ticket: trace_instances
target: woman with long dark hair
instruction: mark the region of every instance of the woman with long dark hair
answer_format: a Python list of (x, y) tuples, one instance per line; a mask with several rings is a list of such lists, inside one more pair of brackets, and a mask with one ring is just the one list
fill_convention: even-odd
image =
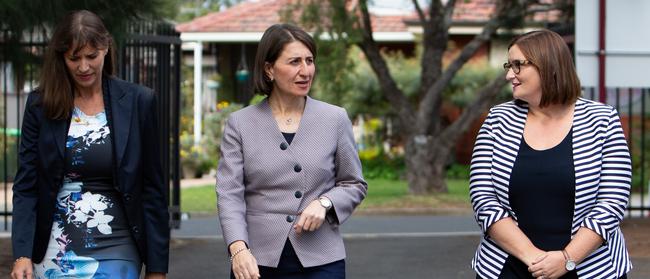
[(168, 245), (169, 241), (168, 210), (160, 160), (155, 96), (151, 90), (113, 77), (114, 42), (100, 18), (92, 12), (82, 10), (69, 13), (57, 26), (47, 48), (39, 87), (29, 95), (25, 109), (19, 153), (19, 167), (13, 187), (13, 209), (12, 242), (15, 261), (11, 275), (13, 279), (41, 278), (139, 278), (142, 264), (146, 267), (146, 278), (165, 278), (168, 266)]

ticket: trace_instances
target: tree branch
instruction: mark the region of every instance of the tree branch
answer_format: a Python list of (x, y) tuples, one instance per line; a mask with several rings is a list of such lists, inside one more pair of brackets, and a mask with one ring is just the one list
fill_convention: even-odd
[(444, 10), (445, 15), (444, 17), (445, 29), (448, 30), (452, 23), (453, 19), (453, 14), (455, 6), (456, 0), (448, 0), (447, 4), (445, 5)]
[(420, 24), (423, 26), (427, 25), (426, 24), (426, 18), (417, 0), (412, 0), (413, 3), (416, 11), (418, 15), (420, 20)]
[(373, 70), (377, 76), (382, 91), (399, 117), (406, 131), (410, 132), (411, 126), (407, 124), (415, 121), (414, 108), (409, 102), (405, 95), (397, 86), (384, 59), (381, 55), (379, 48), (372, 36), (372, 28), (366, 0), (361, 0), (359, 5), (362, 15), (361, 19), (362, 37), (362, 41), (358, 44), (366, 56)]
[[(498, 1), (495, 15), (488, 20), (481, 33), (476, 35), (471, 42), (466, 45), (456, 59), (450, 64), (442, 75), (433, 85), (428, 88), (426, 93), (420, 104), (418, 112), (417, 121), (424, 121), (438, 115), (442, 101), (442, 94), (444, 89), (462, 67), (478, 50), (482, 45), (490, 39), (500, 26), (513, 18), (520, 16), (524, 12), (521, 7), (527, 7), (532, 0), (525, 0), (519, 4), (518, 1)], [(442, 127), (436, 126), (432, 128), (435, 132)]]
[(447, 48), (448, 40), (448, 26), (445, 22), (445, 12), (440, 0), (432, 0), (429, 8), (429, 18), (423, 26), (423, 51), (421, 61), (421, 66), (420, 89), (418, 95), (420, 99), (424, 98), (427, 91), (431, 86), (440, 76), (442, 72), (442, 58)]
[(468, 129), (471, 124), (491, 106), (495, 98), (508, 81), (501, 75), (499, 75), (487, 85), (480, 89), (477, 95), (478, 95), (471, 104), (468, 105), (456, 121), (445, 129), (440, 136), (442, 144), (449, 144), (449, 148), (455, 142), (458, 137)]

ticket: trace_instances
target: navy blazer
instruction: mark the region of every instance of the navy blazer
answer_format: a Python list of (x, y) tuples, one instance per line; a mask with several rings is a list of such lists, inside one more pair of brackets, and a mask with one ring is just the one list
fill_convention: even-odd
[[(103, 77), (104, 104), (113, 142), (114, 164), (114, 186), (121, 195), (125, 214), (142, 261), (146, 266), (146, 272), (168, 272), (169, 240), (169, 220), (167, 196), (161, 167), (156, 100), (151, 89), (111, 77)], [(25, 108), (19, 152), (19, 165), (13, 188), (13, 210), (12, 241), (14, 258), (29, 257), (36, 263), (42, 261), (47, 248), (55, 211), (56, 197), (63, 181), (65, 166), (64, 156), (66, 139), (71, 119), (53, 120), (46, 118), (40, 101), (41, 95), (37, 90), (29, 94)]]

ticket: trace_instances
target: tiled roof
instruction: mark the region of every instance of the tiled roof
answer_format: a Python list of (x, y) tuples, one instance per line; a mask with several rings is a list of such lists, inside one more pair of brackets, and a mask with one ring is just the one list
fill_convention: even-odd
[(279, 10), (286, 4), (286, 0), (265, 0), (254, 2), (244, 2), (223, 11), (211, 13), (188, 22), (177, 25), (176, 30), (179, 32), (262, 32), (271, 25), (280, 22)]
[(495, 10), (495, 0), (474, 0), (470, 1), (456, 1), (456, 7), (454, 8), (453, 21), (472, 22), (482, 22), (487, 20)]
[[(224, 11), (216, 12), (197, 18), (189, 22), (178, 24), (175, 29), (179, 32), (262, 32), (271, 25), (280, 22), (279, 12), (294, 0), (260, 0), (240, 3)], [(479, 23), (488, 20), (495, 8), (495, 0), (471, 0), (469, 1), (457, 1), (453, 17), (454, 22), (474, 22)], [(407, 32), (407, 22), (417, 21), (417, 17), (414, 13), (409, 15), (392, 15), (372, 16), (373, 32)], [(557, 19), (558, 13), (536, 13), (533, 20), (550, 20)]]
[[(262, 32), (271, 25), (280, 22), (279, 12), (292, 0), (262, 0), (253, 2), (244, 2), (223, 11), (211, 13), (188, 22), (177, 25), (176, 30), (179, 32)], [(404, 22), (404, 16), (373, 16), (372, 21), (375, 32), (403, 32), (407, 30), (406, 24)]]
[(371, 18), (372, 27), (374, 32), (403, 32), (407, 31), (407, 27), (405, 21), (406, 16), (401, 15), (379, 16), (375, 16), (374, 14)]

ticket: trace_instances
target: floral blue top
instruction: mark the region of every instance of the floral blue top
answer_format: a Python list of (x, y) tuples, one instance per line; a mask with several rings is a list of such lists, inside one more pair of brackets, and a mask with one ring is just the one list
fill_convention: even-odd
[[(121, 274), (119, 278), (136, 278), (139, 271), (140, 261), (136, 247), (131, 237), (121, 201), (121, 196), (113, 184), (113, 152), (110, 131), (104, 111), (92, 116), (86, 115), (76, 107), (73, 112), (66, 144), (66, 169), (63, 184), (57, 196), (57, 207), (47, 252), (42, 263), (37, 265), (43, 272), (43, 278), (56, 278), (70, 276), (77, 278), (105, 278), (98, 274), (114, 275)], [(117, 265), (109, 260), (122, 260), (130, 266)], [(123, 271), (137, 269), (135, 274), (127, 275)]]

